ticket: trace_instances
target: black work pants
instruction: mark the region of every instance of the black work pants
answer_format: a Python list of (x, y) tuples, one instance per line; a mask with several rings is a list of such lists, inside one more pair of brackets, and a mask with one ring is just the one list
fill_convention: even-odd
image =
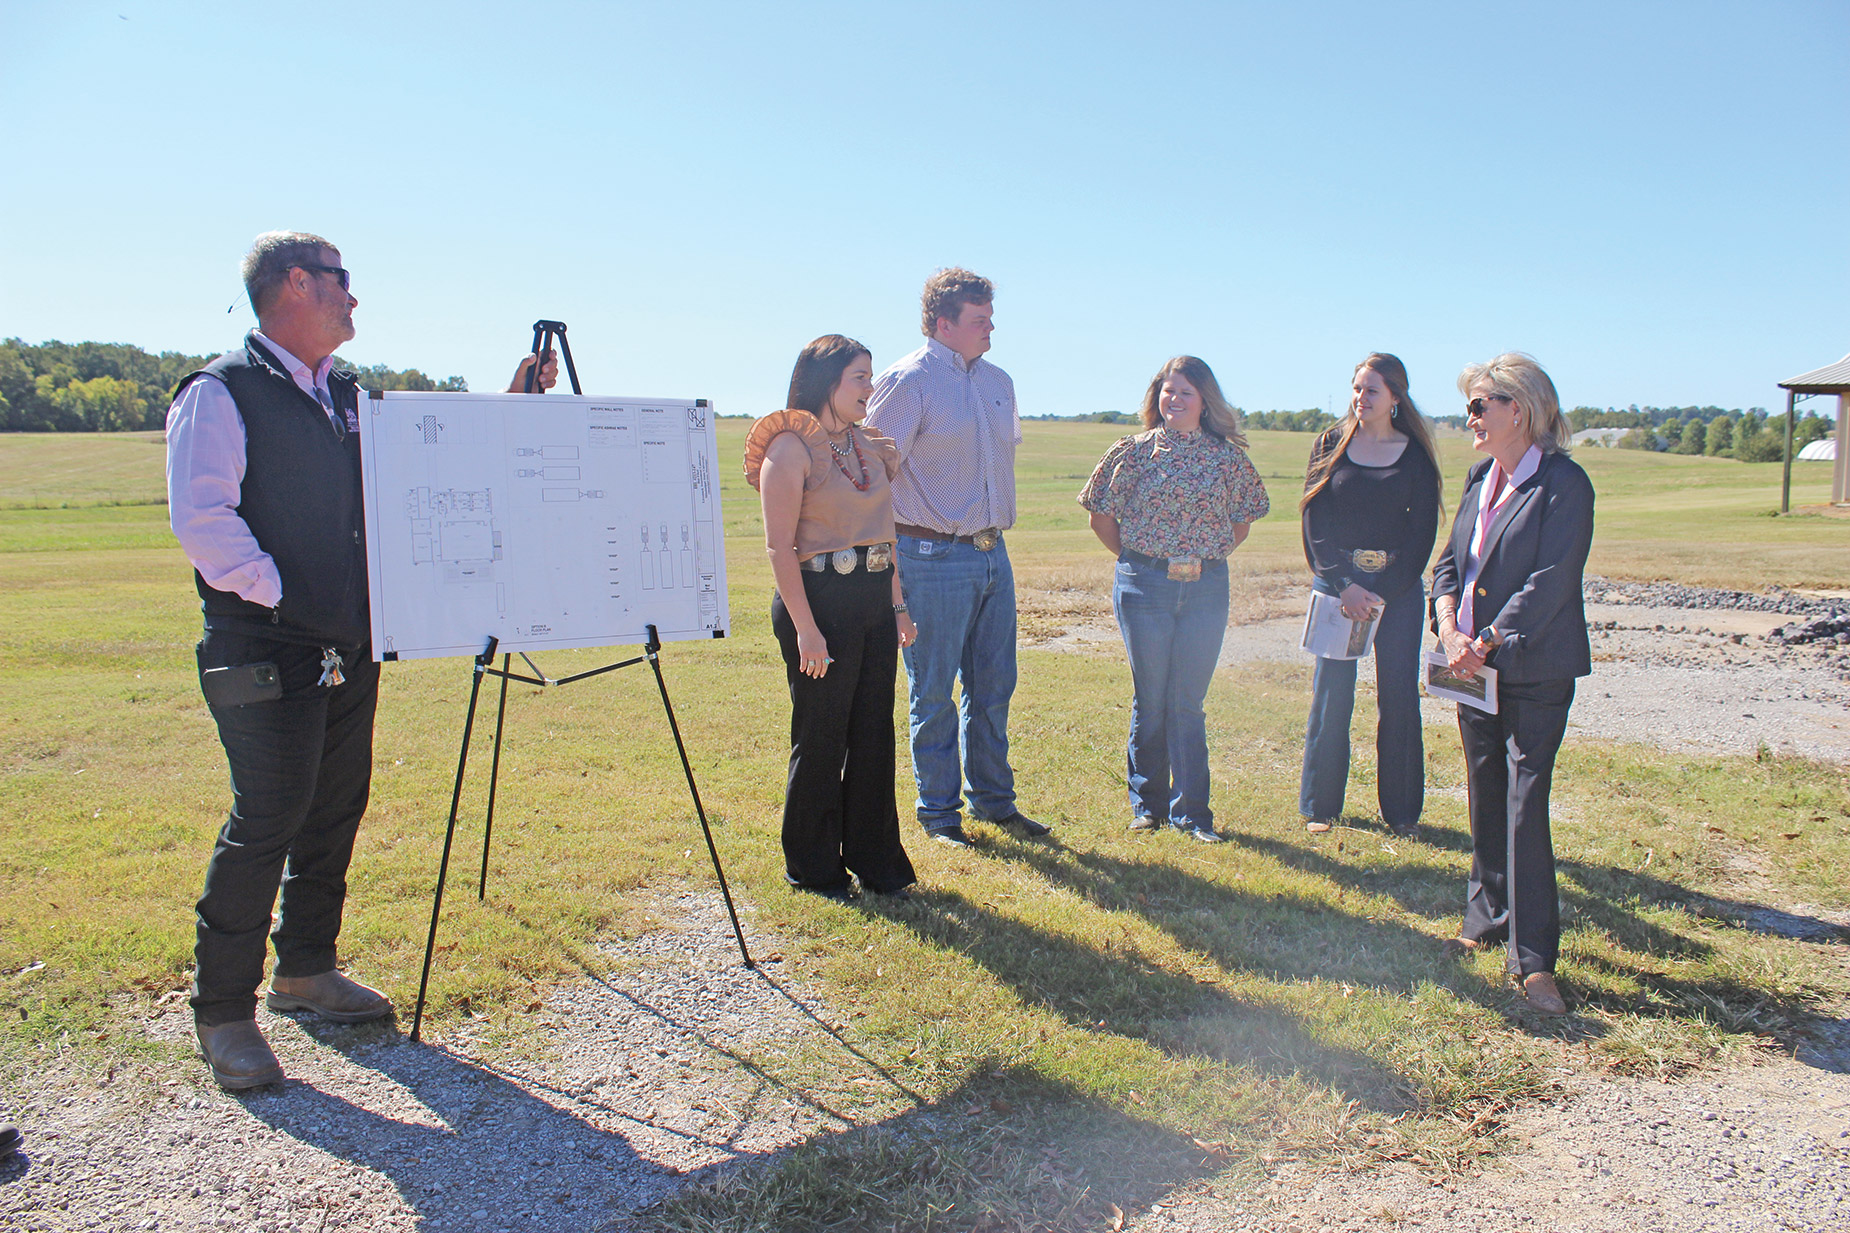
[(1494, 716), (1461, 704), (1458, 708), (1461, 739), (1467, 765), (1473, 856), (1461, 937), (1492, 942), (1513, 938), (1521, 975), (1554, 971), (1559, 951), (1560, 924), (1549, 812), (1549, 797), (1555, 758), (1562, 741), (1576, 684), (1571, 680), (1511, 684), (1499, 680), (1499, 713)]
[[(262, 662), (275, 662), (284, 693), (275, 701), (211, 709), (229, 764), (233, 805), (210, 858), (196, 920), (196, 971), (191, 1001), (197, 1023), (210, 1026), (254, 1017), (256, 991), (263, 978), (266, 931), (276, 949), (276, 976), (311, 976), (333, 969), (355, 833), (368, 801), (379, 671), (367, 648), (343, 653), (345, 684), (321, 687), (322, 649), (209, 629), (198, 647), (199, 670)], [(280, 887), (281, 905), (270, 926)]]
[(791, 743), (782, 831), (787, 877), (793, 884), (820, 890), (845, 889), (852, 871), (870, 891), (891, 892), (912, 884), (917, 878), (901, 842), (895, 798), (896, 754), (894, 703), (899, 654), (896, 621), (891, 605), (891, 573), (857, 569), (851, 574), (803, 571), (805, 594), (832, 661), (820, 680), (799, 672), (796, 628), (780, 596), (773, 597), (772, 625), (784, 659), (792, 704)]

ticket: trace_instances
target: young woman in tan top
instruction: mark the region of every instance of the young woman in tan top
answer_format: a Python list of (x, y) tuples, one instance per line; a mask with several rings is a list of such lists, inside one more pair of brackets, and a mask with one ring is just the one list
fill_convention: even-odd
[(791, 742), (782, 833), (787, 879), (794, 887), (844, 899), (853, 893), (852, 873), (866, 891), (900, 895), (916, 878), (901, 841), (895, 801), (896, 748), (893, 715), (899, 649), (917, 637), (897, 577), (890, 482), (900, 463), (892, 440), (861, 425), (872, 388), (871, 355), (863, 345), (841, 335), (826, 335), (802, 349), (792, 375), (786, 408), (754, 423), (745, 450), (745, 475), (760, 496), (775, 584), (771, 623), (783, 654), (792, 702)]

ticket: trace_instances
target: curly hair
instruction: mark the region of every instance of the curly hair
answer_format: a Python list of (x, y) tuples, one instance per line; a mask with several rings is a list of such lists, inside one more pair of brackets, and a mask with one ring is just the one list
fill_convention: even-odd
[(922, 295), (922, 333), (928, 337), (934, 336), (937, 319), (944, 318), (956, 323), (965, 304), (992, 304), (994, 297), (994, 286), (991, 281), (963, 268), (949, 267), (938, 270), (926, 283)]

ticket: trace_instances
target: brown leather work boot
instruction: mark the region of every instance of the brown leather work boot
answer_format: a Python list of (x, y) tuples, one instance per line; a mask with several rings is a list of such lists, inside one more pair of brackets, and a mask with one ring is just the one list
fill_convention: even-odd
[(255, 1021), (250, 1019), (215, 1026), (195, 1025), (200, 1052), (207, 1062), (216, 1081), (227, 1090), (240, 1090), (284, 1081), (283, 1070)]
[(1545, 1016), (1559, 1016), (1567, 1013), (1567, 1006), (1559, 991), (1553, 973), (1535, 972), (1523, 978), (1524, 994), (1532, 1009)]
[(273, 977), (265, 1005), (273, 1011), (310, 1011), (329, 1021), (341, 1023), (357, 1023), (377, 1019), (393, 1013), (393, 1005), (385, 995), (336, 971), (331, 970), (311, 977)]

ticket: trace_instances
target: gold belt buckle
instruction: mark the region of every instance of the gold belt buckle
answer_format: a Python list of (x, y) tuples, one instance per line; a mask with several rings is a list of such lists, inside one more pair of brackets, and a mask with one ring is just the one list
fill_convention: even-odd
[(852, 573), (858, 562), (858, 557), (854, 547), (834, 551), (831, 555), (831, 565), (837, 573), (845, 575)]
[(890, 568), (892, 561), (893, 544), (889, 542), (870, 545), (866, 547), (866, 567), (869, 572), (880, 572)]
[(978, 532), (971, 537), (971, 542), (979, 551), (988, 552), (995, 548), (1000, 538), (999, 532), (993, 528), (987, 528)]
[(1353, 565), (1359, 570), (1368, 573), (1378, 573), (1386, 569), (1389, 563), (1389, 553), (1379, 550), (1354, 550), (1351, 555)]
[(1167, 580), (1182, 582), (1193, 582), (1200, 580), (1202, 569), (1202, 558), (1193, 556), (1167, 558)]

